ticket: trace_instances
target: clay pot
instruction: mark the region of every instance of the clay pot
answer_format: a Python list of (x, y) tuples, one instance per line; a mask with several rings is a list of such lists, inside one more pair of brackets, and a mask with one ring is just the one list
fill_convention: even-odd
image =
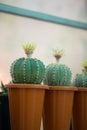
[(78, 88), (78, 91), (75, 92), (74, 102), (73, 109), (73, 122), (72, 120), (73, 124), (72, 122), (73, 126), (72, 124), (73, 128), (73, 130), (87, 130), (87, 88)]
[(43, 124), (44, 130), (68, 130), (70, 129), (70, 125), (72, 113), (73, 101), (74, 95), (74, 91), (78, 89), (75, 87), (58, 86), (53, 86), (52, 88), (51, 86), (49, 90), (46, 90), (45, 97), (44, 107), (43, 114)]
[(32, 84), (9, 84), (5, 86), (8, 88), (9, 88), (9, 103), (11, 122), (11, 130), (40, 130), (41, 120), (43, 107), (44, 99), (45, 89), (47, 89), (49, 88), (45, 85), (40, 85), (36, 84), (38, 85)]

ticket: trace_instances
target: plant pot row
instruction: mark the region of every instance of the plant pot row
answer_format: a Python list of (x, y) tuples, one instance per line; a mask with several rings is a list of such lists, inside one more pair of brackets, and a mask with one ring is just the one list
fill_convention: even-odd
[[(84, 111), (87, 110), (87, 89), (85, 88), (80, 88), (64, 86), (53, 86), (49, 87), (46, 85), (25, 84), (24, 84), (8, 84), (6, 85), (9, 90), (9, 99), (11, 126), (11, 130), (40, 130), (41, 120), (42, 116), (43, 118), (43, 124), (44, 130), (71, 130), (70, 125), (72, 119), (72, 130), (87, 130), (87, 123), (86, 125), (87, 119), (87, 112)], [(72, 113), (73, 111), (73, 115)]]
[(73, 108), (73, 113), (72, 116), (73, 114), (72, 120), (72, 122), (73, 126), (72, 124), (73, 130), (87, 130), (87, 88), (82, 87), (84, 88), (79, 87), (78, 90), (79, 91), (75, 91)]
[(44, 113), (43, 116), (44, 130), (49, 130), (47, 129), (54, 130), (83, 130), (87, 130), (87, 88), (83, 88), (67, 87), (60, 87), (60, 85), (57, 89), (57, 87), (51, 87), (49, 91), (47, 90), (45, 97)]
[[(11, 130), (40, 130), (41, 119), (43, 116), (43, 124), (44, 130), (69, 130), (70, 128), (70, 124), (72, 124), (73, 128), (73, 130), (87, 130), (86, 126), (83, 124), (81, 127), (78, 127), (78, 123), (80, 125), (81, 122), (85, 123), (84, 122), (84, 120), (80, 121), (80, 115), (85, 115), (83, 111), (79, 112), (80, 108), (82, 108), (85, 104), (85, 103), (80, 106), (80, 101), (78, 94), (81, 89), (77, 89), (77, 87), (71, 87), (72, 72), (68, 66), (64, 64), (59, 64), (59, 60), (63, 54), (63, 50), (54, 49), (54, 56), (56, 59), (56, 63), (52, 63), (48, 65), (45, 67), (44, 63), (38, 59), (36, 58), (32, 58), (33, 51), (35, 50), (35, 45), (31, 44), (27, 44), (23, 45), (24, 51), (27, 56), (26, 58), (22, 57), (18, 59), (16, 59), (11, 65), (10, 70), (11, 78), (12, 76), (11, 84), (7, 84), (6, 87), (8, 88), (9, 92), (9, 104), (10, 112), (11, 126)], [(82, 74), (76, 76), (76, 81), (75, 83), (79, 86), (80, 84), (84, 86), (87, 86), (86, 76), (87, 72), (87, 64), (85, 61), (84, 63), (84, 69)], [(82, 95), (81, 100), (84, 99)], [(42, 81), (44, 85), (41, 85)], [(82, 118), (86, 119), (84, 116)], [(81, 102), (82, 104), (83, 102), (82, 100)]]

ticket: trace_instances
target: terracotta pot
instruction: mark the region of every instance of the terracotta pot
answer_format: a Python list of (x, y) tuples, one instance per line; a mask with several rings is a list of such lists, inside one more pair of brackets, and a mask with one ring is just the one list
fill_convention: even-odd
[(72, 120), (73, 124), (73, 130), (87, 130), (87, 88), (78, 88), (78, 91), (75, 92), (75, 95), (73, 109), (73, 122)]
[(8, 88), (9, 88), (9, 102), (10, 108), (9, 106), (10, 110), (11, 124), (11, 130), (40, 130), (41, 120), (43, 107), (44, 99), (45, 89), (49, 88), (45, 85), (26, 84), (9, 84), (5, 86)]
[(74, 92), (74, 91), (78, 89), (74, 87), (55, 86), (57, 87), (52, 86), (54, 87), (50, 87), (50, 90), (47, 90), (45, 96), (44, 108), (43, 113), (43, 124), (44, 130), (69, 130), (70, 128), (70, 124), (73, 104)]

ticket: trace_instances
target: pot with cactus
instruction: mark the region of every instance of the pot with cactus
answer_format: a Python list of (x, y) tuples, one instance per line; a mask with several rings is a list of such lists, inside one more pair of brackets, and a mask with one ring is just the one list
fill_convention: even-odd
[(30, 43), (28, 43), (23, 45), (24, 50), (27, 56), (26, 58), (23, 57), (16, 60), (11, 64), (10, 71), (12, 79), (12, 83), (8, 84), (6, 84), (7, 89), (8, 87), (9, 93), (9, 102), (10, 108), (11, 126), (11, 130), (40, 130), (41, 119), (43, 106), (45, 90), (46, 89), (48, 88), (47, 85), (42, 85), (42, 81), (44, 76), (45, 68), (45, 66), (43, 62), (42, 61), (35, 58), (32, 58), (33, 51), (35, 50), (35, 45)]
[(70, 125), (72, 110), (74, 94), (74, 92), (76, 89), (75, 87), (71, 86), (71, 84), (72, 74), (70, 69), (67, 65), (61, 64), (59, 63), (59, 59), (61, 58), (63, 54), (63, 50), (54, 49), (54, 55), (56, 59), (56, 63), (52, 63), (47, 66), (46, 69), (44, 79), (44, 84), (48, 85), (49, 86), (49, 90), (46, 90), (45, 97), (44, 107), (43, 114), (43, 124), (44, 130), (68, 130), (70, 129)]
[(74, 102), (73, 109), (73, 118), (72, 123), (73, 121), (72, 125), (73, 123), (73, 130), (87, 130), (87, 61), (83, 61), (83, 66), (82, 73), (80, 74), (76, 74), (75, 78), (74, 79), (74, 84), (78, 89), (79, 90), (75, 92)]
[(7, 130), (5, 129), (10, 130), (11, 130), (10, 124), (10, 120), (9, 107), (8, 95), (8, 91), (6, 87), (5, 86), (1, 80), (0, 91), (0, 130)]

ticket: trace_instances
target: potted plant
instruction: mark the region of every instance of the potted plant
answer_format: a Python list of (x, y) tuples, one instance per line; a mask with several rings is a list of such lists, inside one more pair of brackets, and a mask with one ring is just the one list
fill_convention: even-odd
[(75, 92), (74, 102), (73, 109), (73, 118), (72, 120), (73, 124), (72, 122), (73, 126), (73, 130), (87, 130), (87, 61), (85, 61), (83, 62), (83, 66), (82, 73), (80, 74), (76, 74), (74, 81), (74, 85), (78, 88), (78, 91)]
[(44, 78), (44, 84), (49, 85), (49, 90), (46, 90), (45, 97), (44, 107), (43, 114), (43, 124), (44, 130), (68, 130), (70, 129), (70, 125), (72, 110), (74, 94), (74, 92), (76, 89), (76, 88), (71, 86), (71, 84), (72, 74), (70, 69), (67, 65), (61, 64), (59, 64), (59, 60), (63, 54), (63, 50), (54, 49), (54, 55), (56, 59), (56, 63), (52, 63), (47, 66)]
[(11, 130), (10, 125), (10, 121), (9, 108), (8, 95), (8, 91), (2, 81), (1, 80), (0, 93), (0, 130)]
[(33, 51), (35, 50), (35, 45), (30, 43), (28, 43), (23, 45), (24, 50), (27, 56), (26, 58), (23, 57), (16, 60), (11, 64), (10, 71), (12, 79), (12, 83), (11, 84), (7, 84), (6, 86), (9, 90), (9, 103), (10, 107), (11, 125), (11, 130), (39, 130), (40, 128), (42, 112), (44, 99), (45, 89), (49, 88), (45, 85), (42, 85), (41, 83), (43, 79), (45, 70), (45, 66), (43, 62), (35, 58), (32, 58)]

